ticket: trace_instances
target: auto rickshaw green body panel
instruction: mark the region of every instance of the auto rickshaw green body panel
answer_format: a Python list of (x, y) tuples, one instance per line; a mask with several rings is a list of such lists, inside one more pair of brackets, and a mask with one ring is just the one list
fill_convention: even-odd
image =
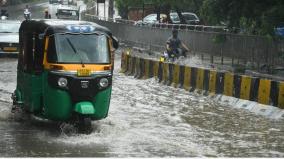
[[(37, 116), (56, 121), (68, 121), (75, 116), (86, 117), (92, 120), (99, 120), (107, 117), (110, 103), (112, 87), (112, 70), (113, 64), (111, 50), (113, 39), (109, 30), (94, 23), (81, 21), (70, 21), (34, 20), (23, 22), (20, 29), (20, 49), (17, 74), (17, 86), (13, 96), (13, 101), (14, 105), (20, 107)], [(99, 37), (101, 42), (98, 46), (103, 49), (101, 52), (97, 53), (107, 61), (99, 63), (94, 62), (84, 63), (81, 57), (80, 47), (77, 43), (73, 42), (77, 38), (85, 38), (85, 32), (81, 33), (83, 28), (87, 32), (86, 36), (95, 39)], [(58, 59), (61, 53), (56, 45), (65, 45), (68, 49), (67, 56), (79, 55), (80, 58), (78, 62), (74, 61), (69, 62), (51, 61), (55, 58), (49, 58), (55, 54)], [(65, 40), (63, 44), (57, 43), (59, 38)], [(74, 31), (75, 27), (80, 28), (79, 32)], [(91, 55), (96, 54), (96, 51), (87, 54)], [(88, 42), (92, 42), (90, 39)]]

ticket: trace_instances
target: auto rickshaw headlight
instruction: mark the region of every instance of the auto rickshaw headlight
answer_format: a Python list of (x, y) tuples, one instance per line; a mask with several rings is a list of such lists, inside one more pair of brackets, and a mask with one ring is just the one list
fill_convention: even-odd
[(66, 78), (62, 77), (58, 79), (58, 86), (62, 87), (66, 87), (68, 82)]
[(101, 78), (99, 82), (100, 87), (105, 88), (109, 85), (109, 82), (107, 78)]

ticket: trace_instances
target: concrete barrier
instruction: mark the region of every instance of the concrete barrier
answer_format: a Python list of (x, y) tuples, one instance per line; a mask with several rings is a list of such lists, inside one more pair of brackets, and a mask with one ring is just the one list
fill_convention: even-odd
[[(183, 88), (188, 91), (196, 91), (205, 95), (215, 95), (217, 96), (219, 101), (230, 103), (236, 105), (233, 107), (243, 108), (265, 116), (269, 116), (273, 114), (284, 118), (284, 113), (278, 112), (275, 108), (284, 108), (284, 82), (258, 78), (244, 75), (232, 74), (234, 73), (206, 69), (186, 66), (171, 63), (161, 62), (156, 60), (146, 59), (139, 57), (133, 56), (125, 51), (122, 55), (121, 63), (121, 71), (127, 75), (132, 75), (136, 78), (140, 78), (145, 79), (154, 77), (158, 82), (175, 87)], [(271, 105), (272, 108), (264, 106)], [(227, 98), (231, 96), (231, 100)], [(221, 97), (217, 95), (222, 95)]]

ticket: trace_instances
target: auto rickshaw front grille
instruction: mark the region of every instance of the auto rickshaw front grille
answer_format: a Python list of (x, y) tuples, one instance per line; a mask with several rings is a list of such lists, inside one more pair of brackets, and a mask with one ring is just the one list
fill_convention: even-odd
[[(59, 89), (64, 90), (69, 92), (73, 102), (75, 103), (81, 101), (92, 101), (98, 92), (108, 88), (111, 86), (112, 79), (111, 76), (88, 77), (78, 77), (75, 75), (63, 75), (59, 74), (49, 73), (48, 76), (48, 82), (50, 86)], [(98, 85), (99, 80), (104, 77), (108, 78), (110, 84), (109, 85), (109, 86), (103, 89), (101, 89)], [(67, 87), (61, 88), (63, 87), (58, 86), (58, 79), (63, 77), (67, 79)]]

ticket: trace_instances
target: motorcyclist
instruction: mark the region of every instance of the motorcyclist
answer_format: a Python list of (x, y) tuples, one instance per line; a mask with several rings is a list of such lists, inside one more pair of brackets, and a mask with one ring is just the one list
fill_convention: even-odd
[(167, 53), (169, 58), (177, 58), (181, 56), (187, 57), (186, 56), (186, 52), (190, 52), (190, 50), (178, 37), (178, 30), (174, 29), (172, 31), (172, 36), (168, 39), (166, 43), (166, 47)]
[(1, 12), (1, 16), (0, 14), (1, 20), (3, 20), (8, 19), (8, 15), (9, 16), (7, 12), (7, 10), (2, 9)]
[(31, 18), (31, 12), (29, 11), (29, 7), (27, 4), (26, 7), (24, 10), (24, 17), (27, 21), (28, 20)]

